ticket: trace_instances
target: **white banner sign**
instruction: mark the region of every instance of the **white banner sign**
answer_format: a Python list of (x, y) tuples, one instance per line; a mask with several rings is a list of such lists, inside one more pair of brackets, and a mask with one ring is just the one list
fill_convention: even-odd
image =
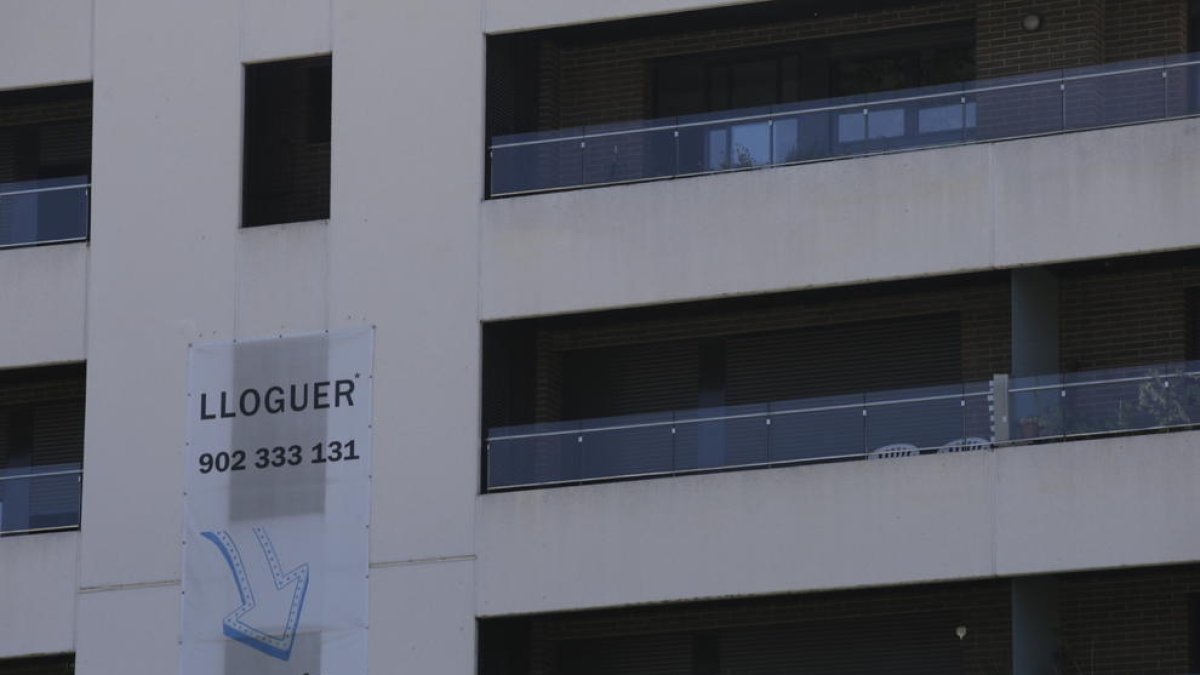
[(185, 467), (181, 675), (367, 675), (368, 534), (371, 450), (373, 330), (364, 329), (258, 340), (193, 345), (190, 350)]

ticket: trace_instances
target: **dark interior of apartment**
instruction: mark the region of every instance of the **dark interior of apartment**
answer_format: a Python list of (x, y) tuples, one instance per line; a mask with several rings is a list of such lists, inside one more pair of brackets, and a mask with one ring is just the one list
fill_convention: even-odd
[(92, 127), (92, 87), (89, 83), (0, 92), (0, 245), (58, 242), (86, 237), (88, 221), (87, 187), (90, 182)]

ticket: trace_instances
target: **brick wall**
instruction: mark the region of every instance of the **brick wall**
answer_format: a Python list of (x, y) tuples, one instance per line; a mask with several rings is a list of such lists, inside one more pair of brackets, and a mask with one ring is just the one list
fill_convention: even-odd
[(693, 633), (741, 627), (888, 617), (902, 623), (905, 615), (940, 613), (950, 619), (945, 638), (955, 642), (954, 629), (959, 623), (968, 626), (968, 637), (961, 642), (964, 673), (1004, 673), (1010, 671), (1011, 613), (1009, 584), (1004, 580), (971, 583), (943, 584), (843, 592), (782, 596), (760, 599), (685, 604), (537, 617), (532, 620), (530, 646), (530, 675), (553, 675), (557, 674), (557, 647), (564, 640), (670, 633)]
[[(960, 314), (962, 334), (962, 381), (982, 381), (1010, 370), (1011, 337), (1009, 288), (1007, 278), (988, 281), (946, 281), (942, 288), (901, 284), (798, 293), (767, 306), (750, 300), (665, 308), (661, 311), (642, 310), (590, 317), (586, 324), (549, 321), (536, 330), (533, 407), (540, 422), (562, 419), (564, 355), (577, 351), (658, 342), (761, 333), (953, 312)], [(1059, 369), (1064, 372), (1161, 364), (1189, 359), (1190, 324), (1189, 293), (1200, 288), (1200, 264), (1170, 256), (1069, 266), (1060, 270)]]
[(1200, 267), (1180, 263), (1145, 268), (1102, 271), (1086, 268), (1079, 271), (1065, 271), (1060, 278), (1060, 364), (1062, 371), (1072, 371), (1163, 363), (1187, 359), (1188, 315), (1188, 289), (1200, 287)]
[(1061, 672), (1094, 675), (1176, 675), (1189, 672), (1189, 628), (1190, 595), (1200, 593), (1200, 564), (1089, 573), (1062, 576), (1060, 588), (1060, 617), (1061, 623), (1060, 662)]
[[(1183, 52), (1187, 46), (1187, 0), (945, 0), (907, 5), (876, 11), (861, 11), (760, 25), (742, 25), (583, 44), (542, 40), (543, 57), (537, 77), (542, 86), (537, 109), (540, 129), (565, 128), (652, 117), (653, 62), (664, 57), (794, 42), (881, 30), (902, 29), (947, 22), (976, 21), (978, 78), (991, 78)], [(1032, 12), (1042, 17), (1041, 30), (1025, 32), (1021, 19)]]
[[(780, 596), (755, 599), (702, 602), (537, 616), (529, 620), (529, 675), (558, 675), (558, 650), (563, 641), (674, 633), (698, 633), (741, 627), (872, 618), (937, 613), (967, 625), (968, 632), (963, 644), (963, 673), (988, 675), (1011, 672), (1011, 586), (1007, 579)], [(1066, 574), (1059, 576), (1058, 672), (1085, 675), (1177, 675), (1192, 671), (1191, 640), (1197, 629), (1191, 616), (1193, 600), (1200, 595), (1200, 565), (1192, 564)]]
[[(977, 4), (977, 66), (980, 79), (1100, 63), (1103, 56), (1104, 0), (983, 0)], [(1034, 12), (1042, 17), (1042, 26), (1037, 32), (1027, 32), (1022, 25), (1022, 18)]]
[[(90, 170), (92, 99), (86, 87), (72, 86), (31, 92), (27, 91), (0, 94), (0, 183), (35, 178), (30, 173), (43, 167), (81, 166), (84, 173)], [(26, 156), (32, 152), (37, 156)], [(46, 96), (38, 96), (45, 91)]]
[(1104, 57), (1106, 61), (1119, 61), (1185, 53), (1188, 45), (1188, 9), (1186, 0), (1105, 0), (1106, 11), (1104, 41)]
[(954, 0), (944, 0), (939, 2), (918, 3), (882, 11), (848, 13), (766, 25), (731, 26), (717, 30), (694, 31), (581, 46), (561, 45), (558, 64), (561, 83), (558, 89), (559, 103), (557, 116), (550, 110), (554, 101), (544, 100), (543, 121), (555, 120), (559, 128), (651, 117), (652, 113), (650, 95), (653, 60), (671, 56), (784, 43), (879, 30), (905, 28), (973, 19), (973, 3)]

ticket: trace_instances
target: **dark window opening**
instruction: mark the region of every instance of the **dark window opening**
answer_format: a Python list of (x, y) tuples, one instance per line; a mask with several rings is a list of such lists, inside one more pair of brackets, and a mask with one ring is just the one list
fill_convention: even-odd
[(0, 92), (0, 247), (80, 240), (87, 237), (88, 230), (88, 196), (91, 170), (92, 84), (77, 84), (64, 86)]
[(243, 171), (243, 227), (329, 219), (330, 203), (331, 56), (320, 57), (247, 65), (245, 71), (245, 105)]
[(748, 332), (733, 335), (569, 351), (564, 356), (562, 419), (588, 419), (650, 412), (751, 404), (863, 392), (958, 383), (962, 380), (961, 321), (957, 312), (823, 326), (784, 331)]
[[(556, 675), (608, 675), (615, 673), (634, 675), (693, 675), (727, 673), (788, 673), (811, 672), (846, 675), (869, 672), (957, 675), (963, 673), (963, 649), (950, 638), (956, 618), (948, 614), (907, 614), (903, 616), (861, 617), (825, 621), (732, 627), (698, 633), (668, 632), (562, 641), (558, 643)], [(868, 640), (861, 639), (862, 634), (873, 636)]]
[[(790, 293), (484, 324), (483, 340), (482, 427), (489, 428), (724, 406), (733, 406), (958, 384), (987, 379), (994, 372), (1007, 372), (1007, 333), (981, 332), (981, 321), (1007, 321), (1007, 275), (970, 275), (937, 280)], [(895, 303), (907, 304), (908, 311), (889, 310)], [(824, 317), (829, 314), (845, 315), (840, 321)]]
[(80, 489), (83, 454), (85, 399), (85, 368), (83, 364), (0, 371), (0, 475), (7, 477), (0, 484), (0, 534), (24, 533), (75, 528), (80, 523)]
[(780, 104), (830, 97), (864, 94), (974, 80), (975, 74), (973, 23), (959, 23), (931, 28), (808, 41), (768, 47), (694, 54), (662, 60), (655, 65), (654, 108), (656, 116), (665, 117)]
[[(544, 675), (718, 675), (722, 673), (821, 673), (836, 675), (875, 672), (950, 675), (989, 671), (1000, 664), (987, 649), (969, 654), (953, 631), (969, 608), (954, 608), (955, 599), (943, 610), (906, 611), (896, 607), (847, 616), (835, 610), (784, 602), (782, 597), (743, 602), (686, 603), (650, 610), (612, 610), (479, 621), (479, 674), (484, 675), (526, 675), (533, 664)], [(1007, 648), (1007, 635), (995, 635), (999, 649)]]
[(75, 673), (75, 661), (73, 653), (64, 655), (42, 656), (27, 658), (21, 658), (0, 660), (0, 675), (69, 675)]
[(483, 491), (538, 485), (759, 466), (780, 462), (841, 461), (892, 444), (905, 444), (930, 452), (960, 439), (989, 437), (990, 421), (981, 391), (988, 379), (1009, 369), (1009, 287), (1006, 273), (964, 277), (719, 300), (484, 324), (483, 333), (482, 431)]
[(530, 619), (522, 617), (514, 618), (481, 620), (477, 622), (478, 647), (477, 654), (477, 674), (482, 675), (528, 675), (530, 671)]
[(1187, 344), (1186, 358), (1190, 360), (1200, 360), (1200, 289), (1190, 289), (1188, 293), (1187, 308), (1187, 332), (1186, 336)]
[(1190, 594), (1188, 598), (1189, 607), (1188, 626), (1189, 672), (1200, 673), (1200, 594)]
[(1189, 51), (1194, 53), (1200, 51), (1200, 1), (1194, 0), (1190, 3), (1189, 32)]

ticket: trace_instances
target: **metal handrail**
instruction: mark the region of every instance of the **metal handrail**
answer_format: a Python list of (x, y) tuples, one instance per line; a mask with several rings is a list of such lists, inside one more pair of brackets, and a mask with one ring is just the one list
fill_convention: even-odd
[(730, 421), (744, 419), (767, 419), (777, 416), (859, 409), (864, 410), (873, 407), (950, 400), (958, 400), (991, 396), (991, 391), (982, 391), (958, 394), (951, 394), (832, 405), (761, 411), (702, 417), (695, 417), (618, 425), (611, 425), (522, 434), (513, 434), (487, 437), (487, 442), (551, 437), (661, 427), (674, 427), (693, 424)]
[(33, 473), (5, 476), (0, 474), (0, 481), (28, 479), (67, 475), (82, 475), (83, 469), (73, 469), (67, 470), (51, 471), (39, 473)]
[(38, 528), (32, 528), (13, 530), (0, 530), (0, 535), (5, 537), (19, 535), (56, 532), (67, 531), (72, 531), (80, 529), (80, 524), (75, 524), (71, 525), (67, 525)]
[(1173, 378), (1200, 376), (1200, 371), (1183, 371), (1185, 372), (1155, 374), (1097, 380), (1092, 380), (1081, 382), (1065, 382), (1043, 385), (1036, 385), (1025, 387), (1009, 387), (1009, 393), (1024, 393), (1085, 387), (1096, 385), (1115, 384)]
[(0, 191), (0, 197), (15, 196), (30, 194), (36, 194), (50, 192), (72, 190), (83, 188), (86, 189), (91, 187), (90, 183), (77, 184), (62, 186), (57, 186), (16, 190), (6, 192)]
[[(804, 457), (773, 457), (768, 446), (765, 459), (680, 468), (675, 461), (673, 444), (671, 465), (632, 473), (604, 473), (600, 475), (552, 476), (545, 480), (492, 484), (493, 442), (529, 439), (577, 436), (581, 448), (586, 448), (585, 436), (594, 433), (653, 428), (670, 428), (671, 444), (676, 443), (676, 428), (689, 424), (764, 418), (769, 430), (773, 417), (841, 410), (861, 410), (865, 424), (869, 409), (911, 403), (959, 400), (964, 409), (968, 400), (986, 397), (993, 431), (985, 443), (992, 449), (1030, 443), (1104, 437), (1116, 434), (1133, 434), (1161, 430), (1195, 429), (1200, 427), (1200, 420), (1164, 420), (1154, 425), (1132, 420), (1114, 427), (1103, 424), (1097, 427), (1041, 433), (1033, 436), (1010, 437), (1009, 400), (1013, 395), (1058, 390), (1065, 398), (1067, 389), (1098, 388), (1115, 385), (1134, 385), (1147, 382), (1158, 383), (1165, 389), (1172, 389), (1172, 380), (1200, 379), (1197, 361), (1146, 366), (1161, 371), (1135, 375), (1118, 376), (1112, 371), (1090, 371), (1098, 378), (1085, 381), (1016, 387), (1010, 387), (1011, 377), (998, 374), (986, 389), (968, 392), (964, 389), (978, 385), (964, 384), (962, 393), (909, 397), (821, 406), (790, 406), (780, 410), (762, 410), (679, 419), (680, 411), (661, 413), (672, 418), (638, 423), (604, 425), (602, 420), (579, 420), (579, 428), (505, 435), (504, 428), (486, 438), (485, 451), (488, 480), (487, 490), (491, 492), (561, 485), (576, 485), (662, 476), (676, 476), (765, 467), (808, 464), (869, 458), (871, 450), (865, 438), (862, 452), (846, 452), (845, 448), (833, 449), (833, 454), (815, 454)], [(919, 445), (916, 449), (920, 455), (939, 451), (946, 446)], [(873, 394), (877, 396), (898, 395), (899, 391)]]
[(785, 111), (717, 118), (711, 120), (666, 124), (636, 129), (605, 131), (588, 134), (585, 127), (578, 127), (578, 133), (573, 134), (567, 129), (563, 136), (547, 139), (493, 143), (489, 145), (489, 150), (531, 146), (568, 141), (584, 141), (588, 139), (627, 135), (751, 121), (766, 121), (798, 115), (861, 109), (865, 106), (886, 106), (960, 96), (963, 100), (968, 95), (1033, 87), (1050, 84), (1058, 84), (1145, 72), (1167, 71), (1173, 69), (1200, 65), (1200, 55), (1192, 55), (1186, 60), (1173, 63), (1164, 63), (1139, 67), (1125, 67), (1093, 73), (1060, 76), (1014, 83), (967, 88), (970, 82), (961, 83), (962, 89), (919, 95), (904, 96), (836, 105), (797, 108)]
[[(880, 400), (821, 406), (784, 408), (779, 410), (766, 410), (725, 415), (712, 415), (701, 417), (675, 418), (680, 411), (671, 411), (672, 419), (646, 422), (592, 426), (561, 430), (515, 434), (487, 435), (486, 442), (541, 438), (654, 428), (672, 428), (686, 425), (752, 419), (769, 419), (773, 417), (857, 409), (864, 410), (888, 406), (949, 400), (964, 400), (972, 398), (990, 397), (994, 394), (989, 390), (940, 395)], [(1183, 371), (1179, 372), (1099, 379), (1080, 382), (1060, 383), (1007, 388), (1009, 394), (1038, 392), (1116, 384), (1188, 377), (1200, 377), (1200, 371)]]

